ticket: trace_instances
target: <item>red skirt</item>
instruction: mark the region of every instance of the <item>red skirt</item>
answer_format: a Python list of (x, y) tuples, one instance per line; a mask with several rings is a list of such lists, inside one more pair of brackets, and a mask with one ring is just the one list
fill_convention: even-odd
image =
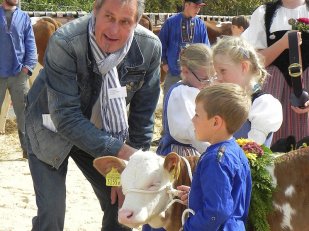
[[(269, 74), (264, 83), (263, 90), (267, 93), (271, 94), (281, 102), (283, 111), (283, 122), (281, 127), (278, 131), (274, 133), (272, 143), (276, 142), (279, 138), (285, 138), (291, 135), (295, 136), (297, 142), (298, 141), (306, 136), (309, 136), (309, 118), (308, 113), (302, 114), (298, 114), (294, 112), (291, 108), (290, 100), (290, 96), (292, 92), (292, 88), (287, 84), (285, 79), (283, 75), (279, 69), (275, 66), (272, 65), (266, 68)], [(309, 67), (303, 72), (303, 85), (307, 92), (309, 91)]]

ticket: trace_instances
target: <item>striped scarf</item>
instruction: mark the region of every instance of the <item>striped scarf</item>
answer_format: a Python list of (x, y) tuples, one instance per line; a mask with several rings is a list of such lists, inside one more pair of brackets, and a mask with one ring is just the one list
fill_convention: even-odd
[(99, 128), (104, 130), (109, 133), (114, 137), (118, 139), (123, 142), (126, 138), (128, 134), (128, 121), (126, 107), (126, 102), (125, 97), (110, 97), (108, 93), (110, 89), (120, 88), (121, 86), (119, 80), (117, 69), (117, 65), (121, 62), (129, 50), (133, 39), (133, 32), (132, 34), (123, 48), (113, 53), (108, 54), (103, 52), (96, 43), (94, 27), (95, 29), (95, 18), (92, 13), (92, 17), (88, 27), (90, 40), (90, 44), (93, 55), (98, 67), (99, 71), (102, 76), (102, 82), (100, 94), (98, 101), (95, 104), (92, 110), (91, 122), (92, 122)]

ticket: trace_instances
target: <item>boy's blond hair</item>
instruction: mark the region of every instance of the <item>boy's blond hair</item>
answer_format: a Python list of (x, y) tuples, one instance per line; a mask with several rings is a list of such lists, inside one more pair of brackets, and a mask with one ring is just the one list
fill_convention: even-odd
[(208, 68), (213, 66), (212, 59), (212, 51), (207, 45), (200, 43), (196, 43), (190, 45), (182, 50), (180, 56), (180, 64), (181, 66), (185, 66), (191, 70), (200, 69), (198, 68), (204, 67)]
[(236, 63), (240, 63), (246, 60), (250, 62), (250, 71), (254, 79), (251, 79), (258, 83), (262, 86), (265, 79), (267, 75), (267, 72), (262, 62), (260, 57), (253, 47), (247, 42), (243, 38), (236, 36), (225, 36), (217, 42), (217, 43), (213, 48), (213, 57), (219, 54), (229, 56), (232, 61)]
[(251, 99), (250, 97), (243, 88), (236, 84), (230, 83), (223, 83), (210, 86), (200, 91), (195, 100), (196, 104), (201, 102), (205, 111), (207, 114), (209, 119), (217, 115), (221, 117), (225, 121), (227, 130), (229, 134), (235, 133), (244, 123), (247, 120), (251, 104)]

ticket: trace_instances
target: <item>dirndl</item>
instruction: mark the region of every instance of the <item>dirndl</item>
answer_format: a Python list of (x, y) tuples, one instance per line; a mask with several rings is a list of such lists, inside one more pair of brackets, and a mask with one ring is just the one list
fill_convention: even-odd
[[(296, 137), (296, 141), (298, 141), (306, 136), (309, 136), (309, 113), (299, 114), (295, 113), (291, 108), (290, 97), (293, 90), (287, 83), (281, 71), (274, 65), (270, 65), (267, 69), (269, 74), (266, 79), (263, 85), (263, 91), (267, 93), (271, 94), (281, 102), (283, 111), (283, 122), (279, 130), (275, 132), (273, 138), (272, 143), (275, 143), (278, 139), (285, 138), (291, 135)], [(304, 88), (308, 93), (309, 89), (309, 67), (302, 74)]]

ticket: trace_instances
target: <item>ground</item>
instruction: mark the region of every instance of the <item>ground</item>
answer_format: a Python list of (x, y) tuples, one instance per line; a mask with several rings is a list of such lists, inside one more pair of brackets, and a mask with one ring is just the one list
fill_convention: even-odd
[[(27, 160), (22, 158), (22, 152), (19, 145), (18, 135), (16, 131), (16, 123), (14, 119), (8, 119), (6, 126), (6, 133), (0, 136), (0, 231), (17, 231), (30, 230), (32, 217), (36, 215), (36, 207), (32, 181), (30, 174)], [(85, 178), (71, 159), (69, 159), (69, 164), (67, 178), (67, 202), (65, 224), (64, 231), (91, 231), (100, 230), (101, 219), (102, 215), (98, 202), (93, 192), (89, 183)], [(154, 134), (154, 141), (160, 136), (161, 118), (161, 111), (156, 112), (156, 124)], [(156, 148), (152, 147), (153, 151)]]

